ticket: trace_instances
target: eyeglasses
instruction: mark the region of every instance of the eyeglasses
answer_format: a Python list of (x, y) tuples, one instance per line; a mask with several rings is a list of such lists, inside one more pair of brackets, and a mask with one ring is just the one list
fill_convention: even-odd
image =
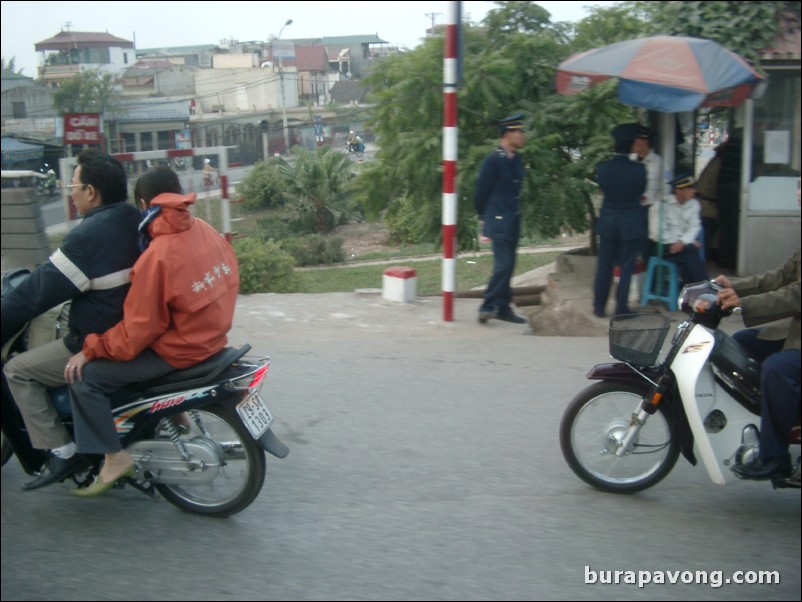
[(85, 184), (81, 183), (82, 184), (69, 184), (64, 187), (71, 189), (79, 187), (83, 190), (85, 190), (88, 185), (89, 184)]

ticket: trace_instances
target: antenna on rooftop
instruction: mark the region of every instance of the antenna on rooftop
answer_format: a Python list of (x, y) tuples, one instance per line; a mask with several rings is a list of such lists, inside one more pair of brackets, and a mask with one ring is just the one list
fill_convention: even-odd
[(71, 31), (70, 30), (71, 25), (72, 27), (72, 22), (68, 22), (70, 21), (66, 22), (65, 21), (64, 27), (65, 27), (67, 32)]
[(435, 12), (423, 14), (427, 17), (431, 19), (431, 24), (430, 35), (433, 36), (435, 35), (435, 21), (437, 16), (441, 16), (444, 14), (442, 13), (436, 12)]

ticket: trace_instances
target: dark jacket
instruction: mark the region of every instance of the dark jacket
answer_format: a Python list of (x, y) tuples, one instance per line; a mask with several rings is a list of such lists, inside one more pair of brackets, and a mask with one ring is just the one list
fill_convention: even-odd
[(518, 241), (520, 233), (519, 196), (524, 177), (524, 171), (521, 157), (516, 153), (509, 159), (505, 150), (500, 146), (486, 157), (481, 167), (474, 191), (474, 202), (477, 213), (485, 221), (483, 234), (491, 239), (510, 240)]
[(596, 166), (597, 181), (603, 193), (603, 201), (596, 230), (600, 236), (613, 237), (622, 240), (644, 239), (647, 235), (647, 224), (643, 217), (641, 198), (646, 189), (647, 177), (643, 164), (631, 161), (626, 155), (618, 154), (611, 159), (600, 163)]
[(80, 352), (86, 334), (102, 332), (119, 322), (123, 314), (123, 303), (130, 284), (130, 270), (139, 255), (137, 229), (142, 215), (132, 204), (120, 202), (100, 206), (89, 211), (79, 225), (69, 232), (58, 249), (22, 283), (2, 299), (2, 342), (4, 343), (24, 326), (28, 321), (47, 310), (68, 300), (72, 300), (65, 344), (72, 353)]

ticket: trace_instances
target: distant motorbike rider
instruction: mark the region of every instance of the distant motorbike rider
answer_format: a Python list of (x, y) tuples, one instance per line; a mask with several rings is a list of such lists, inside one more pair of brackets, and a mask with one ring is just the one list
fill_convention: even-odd
[(363, 143), (363, 139), (359, 136), (352, 130), (349, 134), (347, 141), (349, 152), (355, 152), (361, 150)]
[(205, 158), (203, 168), (203, 183), (205, 188), (208, 189), (211, 187), (214, 182), (214, 177), (217, 171), (211, 164), (211, 160), (209, 158)]

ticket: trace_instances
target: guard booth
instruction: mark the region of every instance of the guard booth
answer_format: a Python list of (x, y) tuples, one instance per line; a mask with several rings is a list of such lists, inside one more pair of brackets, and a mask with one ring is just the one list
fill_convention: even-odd
[[(718, 212), (717, 236), (718, 254), (717, 262), (741, 275), (757, 274), (776, 268), (800, 247), (800, 208), (796, 199), (797, 183), (801, 173), (800, 154), (802, 147), (800, 97), (800, 55), (802, 51), (798, 25), (794, 34), (778, 35), (771, 47), (764, 51), (761, 62), (768, 79), (766, 88), (762, 95), (720, 116), (723, 127), (715, 149), (720, 158), (716, 205)], [(705, 165), (701, 165), (696, 167), (699, 174)]]
[[(709, 123), (710, 116), (699, 117), (698, 112), (669, 114), (651, 113), (650, 125), (659, 132), (659, 144), (654, 145), (664, 162), (664, 182), (680, 171), (692, 170), (705, 181), (704, 190), (697, 186), (697, 194), (702, 194), (704, 223), (706, 195), (712, 195), (716, 214), (713, 234), (705, 227), (706, 256), (718, 267), (743, 275), (758, 274), (777, 267), (800, 247), (800, 208), (796, 200), (797, 182), (800, 176), (800, 150), (802, 146), (800, 100), (800, 70), (798, 60), (796, 66), (768, 69), (768, 86), (759, 98), (748, 100), (740, 107), (716, 110), (716, 123), (721, 125), (720, 144), (714, 145), (696, 136), (698, 122)], [(704, 170), (714, 160), (718, 162), (711, 192)]]
[[(800, 247), (800, 209), (796, 197), (797, 183), (800, 176), (800, 151), (802, 139), (800, 132), (800, 70), (798, 60), (795, 68), (768, 69), (769, 81), (767, 90), (763, 97), (754, 101), (748, 101), (741, 112), (734, 115), (735, 128), (730, 139), (735, 143), (734, 156), (738, 157), (737, 150), (738, 134), (743, 131), (743, 151), (740, 157), (740, 180), (733, 190), (735, 204), (734, 213), (740, 218), (737, 222), (737, 273), (742, 275), (760, 273), (778, 266)], [(725, 206), (719, 206), (720, 213), (729, 209)]]

